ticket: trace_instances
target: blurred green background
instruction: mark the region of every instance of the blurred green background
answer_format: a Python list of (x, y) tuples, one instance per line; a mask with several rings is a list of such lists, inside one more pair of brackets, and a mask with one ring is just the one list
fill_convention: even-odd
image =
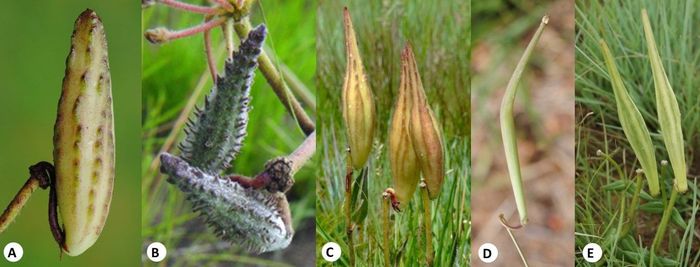
[[(162, 242), (170, 250), (164, 264), (178, 266), (223, 266), (249, 264), (263, 266), (305, 266), (313, 264), (315, 226), (314, 213), (314, 171), (317, 161), (313, 159), (295, 175), (296, 184), (287, 194), (292, 214), (295, 233), (292, 243), (287, 249), (258, 255), (250, 255), (238, 247), (218, 239), (200, 218), (192, 211), (190, 203), (184, 200), (184, 194), (165, 181), (165, 177), (158, 174), (152, 161), (171, 133), (176, 137), (175, 145), (167, 151), (178, 154), (177, 144), (184, 136), (184, 131), (176, 129), (173, 133), (173, 126), (188, 101), (193, 97), (200, 106), (212, 86), (210, 74), (207, 69), (203, 43), (203, 33), (190, 37), (176, 40), (160, 45), (153, 45), (142, 39), (143, 59), (143, 79), (142, 112), (144, 145), (142, 159), (142, 221), (143, 247), (154, 241)], [(311, 102), (301, 102), (307, 113), (313, 118), (315, 114), (314, 76), (316, 63), (314, 21), (315, 23), (315, 1), (279, 1), (261, 0), (256, 3), (250, 17), (253, 25), (265, 22), (269, 33), (265, 43), (267, 53), (278, 56), (275, 66), (290, 69), (309, 94)], [(305, 138), (292, 116), (288, 114), (260, 72), (257, 70), (251, 92), (252, 100), (248, 133), (241, 152), (233, 162), (233, 167), (225, 173), (235, 173), (251, 176), (259, 172), (267, 160), (292, 152)], [(203, 22), (202, 16), (157, 5), (143, 11), (142, 31), (156, 27), (166, 27), (170, 29), (184, 29)], [(215, 28), (212, 33), (218, 69), (222, 70), (224, 56), (220, 28)], [(209, 1), (184, 1), (192, 4), (209, 5)], [(196, 88), (202, 88), (203, 94), (192, 96)], [(233, 43), (239, 44), (237, 37)]]
[[(71, 1), (4, 1), (0, 13), (0, 78), (3, 94), (0, 98), (0, 144), (2, 150), (0, 154), (0, 204), (3, 210), (28, 177), (27, 167), (39, 161), (52, 161), (52, 147), (53, 128), (74, 21), (81, 12), (87, 8), (95, 10), (104, 22), (109, 44), (109, 54), (113, 89), (117, 165), (111, 210), (102, 234), (95, 244), (79, 257), (59, 256), (59, 250), (49, 230), (47, 215), (48, 191), (36, 191), (17, 219), (0, 237), (0, 246), (4, 247), (7, 242), (18, 242), (24, 247), (24, 256), (19, 266), (137, 266), (140, 262), (139, 204), (138, 200), (139, 184), (140, 121), (139, 112), (140, 80), (139, 35), (139, 5), (131, 1)], [(0, 265), (9, 264), (2, 258)]]

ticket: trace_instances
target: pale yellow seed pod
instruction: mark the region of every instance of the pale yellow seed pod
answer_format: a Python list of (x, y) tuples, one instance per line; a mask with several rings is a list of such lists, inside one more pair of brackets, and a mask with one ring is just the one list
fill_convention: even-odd
[(342, 92), (342, 111), (347, 131), (347, 136), (350, 149), (350, 155), (354, 169), (361, 169), (365, 164), (371, 151), (375, 125), (375, 110), (373, 96), (368, 84), (360, 56), (356, 38), (348, 8), (344, 8), (345, 41), (347, 60), (346, 72)]
[(63, 251), (70, 256), (78, 256), (95, 243), (104, 226), (110, 207), (115, 170), (114, 136), (111, 88), (111, 79), (109, 71), (107, 42), (102, 22), (95, 12), (88, 9), (81, 14), (75, 23), (71, 44), (71, 50), (66, 63), (66, 69), (54, 132), (54, 161), (56, 169), (56, 181), (57, 199), (65, 236)]
[(405, 67), (405, 72), (401, 74), (406, 80), (406, 85), (412, 94), (412, 102), (410, 124), (410, 133), (413, 146), (415, 150), (419, 165), (420, 170), (426, 182), (430, 199), (435, 199), (439, 194), (445, 173), (444, 166), (443, 142), (438, 123), (428, 103), (422, 84), (413, 52), (411, 46), (408, 44), (402, 53), (402, 63)]
[(400, 82), (398, 95), (389, 127), (389, 157), (393, 181), (395, 189), (395, 193), (400, 203), (405, 203), (409, 201), (416, 189), (420, 174), (416, 155), (409, 132), (412, 101), (408, 73), (408, 65), (406, 61), (402, 61)]

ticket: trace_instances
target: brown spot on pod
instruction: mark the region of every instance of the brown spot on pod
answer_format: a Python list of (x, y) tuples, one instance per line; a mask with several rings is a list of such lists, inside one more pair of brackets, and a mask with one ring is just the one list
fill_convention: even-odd
[[(80, 255), (96, 241), (106, 220), (111, 200), (114, 175), (113, 171), (105, 172), (114, 169), (114, 140), (105, 141), (104, 134), (113, 135), (113, 127), (110, 83), (101, 82), (110, 78), (108, 62), (98, 59), (107, 58), (107, 44), (103, 25), (93, 10), (86, 10), (76, 20), (71, 41), (71, 49), (66, 64), (66, 69), (61, 96), (59, 102), (57, 119), (54, 128), (54, 161), (56, 169), (56, 186), (58, 206), (66, 238), (61, 245), (65, 253), (71, 256)], [(97, 91), (101, 93), (89, 93)]]

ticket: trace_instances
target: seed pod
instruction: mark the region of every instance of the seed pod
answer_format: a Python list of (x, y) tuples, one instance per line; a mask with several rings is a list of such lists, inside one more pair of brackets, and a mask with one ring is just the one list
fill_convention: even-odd
[(212, 174), (217, 174), (231, 166), (231, 161), (238, 155), (247, 134), (248, 116), (250, 109), (250, 90), (257, 67), (257, 59), (262, 52), (262, 48), (267, 32), (265, 26), (261, 24), (251, 31), (246, 39), (242, 41), (239, 49), (232, 58), (226, 61), (224, 75), (219, 76), (213, 89), (206, 99), (203, 109), (199, 110), (190, 121), (185, 131), (187, 135), (184, 141), (180, 143), (183, 159), (193, 166)]
[(342, 91), (342, 111), (347, 131), (347, 136), (350, 149), (350, 155), (354, 169), (361, 169), (366, 162), (371, 151), (375, 125), (375, 110), (373, 96), (366, 78), (356, 39), (349, 11), (345, 7), (344, 12), (345, 42), (347, 58), (346, 73)]
[(437, 121), (428, 103), (419, 74), (414, 55), (411, 46), (407, 44), (402, 53), (402, 76), (405, 80), (406, 87), (412, 94), (411, 99), (412, 101), (410, 123), (410, 133), (412, 142), (418, 161), (418, 165), (423, 176), (427, 184), (427, 188), (430, 199), (435, 199), (439, 194), (445, 173), (444, 169), (443, 146), (442, 138)]
[(101, 232), (108, 214), (111, 201), (115, 169), (114, 137), (110, 71), (109, 73), (107, 42), (102, 22), (95, 12), (89, 9), (81, 14), (75, 23), (70, 52), (66, 64), (66, 68), (54, 131), (54, 161), (56, 169), (56, 185), (58, 204), (65, 233), (63, 249), (69, 256), (77, 256), (94, 244)]
[(500, 121), (501, 133), (508, 170), (511, 183), (520, 219), (521, 225), (526, 225), (528, 221), (528, 217), (519, 159), (518, 156), (518, 149), (515, 130), (513, 111), (513, 107), (518, 86), (521, 76), (535, 46), (538, 42), (547, 23), (548, 25), (549, 17), (545, 15), (542, 19), (539, 26), (522, 55), (507, 85), (500, 107)]
[(618, 71), (611, 52), (605, 42), (601, 39), (600, 43), (611, 80), (617, 107), (618, 116), (624, 132), (635, 154), (639, 161), (648, 182), (652, 196), (659, 195), (659, 186), (657, 166), (654, 150), (650, 135), (643, 118), (640, 112), (630, 97)]
[(405, 203), (410, 200), (416, 188), (420, 176), (416, 155), (409, 132), (412, 102), (411, 95), (412, 91), (409, 83), (411, 80), (409, 77), (408, 62), (403, 60), (400, 80), (399, 91), (390, 125), (389, 134), (389, 158), (396, 195), (400, 203)]
[[(293, 234), (291, 223), (291, 216), (286, 196), (281, 191), (273, 192), (246, 187), (227, 178), (208, 173), (189, 164), (179, 157), (164, 153), (160, 155), (161, 161), (161, 172), (169, 175), (168, 182), (177, 186), (185, 193), (194, 210), (201, 213), (216, 235), (222, 239), (240, 245), (250, 252), (256, 254), (285, 248), (290, 244)], [(288, 166), (283, 168), (282, 176), (290, 176), (291, 166), (282, 159), (276, 159), (268, 164), (269, 166), (282, 164)]]
[(683, 133), (681, 127), (681, 121), (680, 110), (675, 95), (666, 75), (662, 62), (657, 50), (653, 34), (646, 9), (642, 10), (643, 25), (647, 44), (650, 63), (652, 68), (653, 77), (655, 86), (655, 93), (657, 109), (657, 114), (662, 136), (665, 144), (676, 180), (676, 186), (678, 191), (682, 193), (686, 192), (688, 188), (687, 181), (687, 171), (685, 159)]

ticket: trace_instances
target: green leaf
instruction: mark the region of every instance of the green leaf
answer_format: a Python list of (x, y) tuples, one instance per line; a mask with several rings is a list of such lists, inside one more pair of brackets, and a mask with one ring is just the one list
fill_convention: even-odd
[(603, 186), (603, 189), (607, 191), (621, 191), (625, 189), (627, 187), (628, 183), (624, 180), (618, 180), (607, 184)]
[(364, 167), (361, 171), (358, 177), (353, 184), (352, 203), (352, 221), (359, 224), (367, 217), (368, 211), (368, 184), (367, 180), (368, 174), (368, 167)]
[(675, 207), (672, 212), (671, 217), (672, 221), (677, 225), (682, 228), (685, 229), (687, 228), (687, 224), (686, 223), (679, 212)]
[(657, 164), (653, 147), (650, 135), (643, 118), (640, 112), (630, 97), (619, 73), (613, 57), (605, 41), (601, 40), (599, 41), (610, 77), (615, 97), (619, 119), (622, 125), (623, 130), (633, 150), (641, 165), (648, 182), (652, 196), (657, 196), (660, 192), (659, 186)]
[(665, 144), (675, 177), (675, 186), (680, 193), (686, 192), (688, 188), (687, 181), (687, 169), (685, 160), (683, 135), (681, 127), (681, 119), (680, 110), (676, 98), (664, 69), (662, 62), (657, 50), (655, 41), (646, 9), (642, 10), (643, 24), (648, 51), (648, 55), (651, 65), (655, 87), (657, 114), (662, 137)]
[(654, 213), (659, 214), (663, 213), (664, 209), (664, 206), (662, 202), (657, 200), (658, 201), (655, 201), (649, 202), (639, 206), (639, 210), (646, 212)]

